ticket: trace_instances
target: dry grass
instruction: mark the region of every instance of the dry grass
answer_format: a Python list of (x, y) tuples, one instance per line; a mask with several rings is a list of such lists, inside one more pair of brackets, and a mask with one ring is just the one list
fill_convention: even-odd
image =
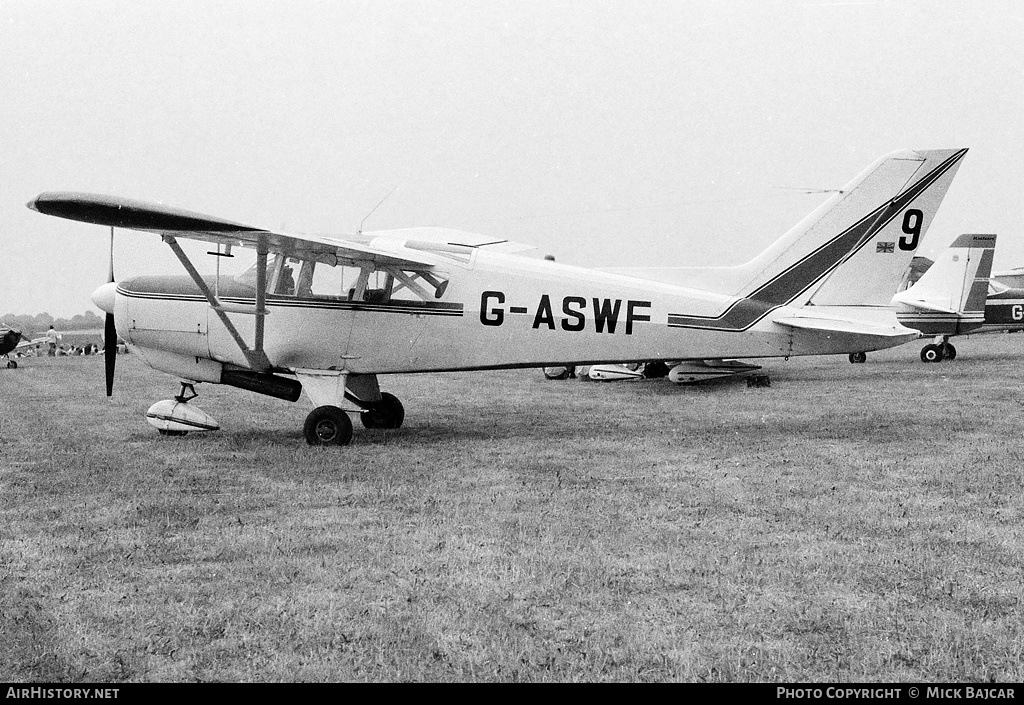
[(4, 402), (0, 411), (0, 673), (15, 681), (831, 681), (1020, 681), (1024, 676), (1020, 611), (1022, 594), (1021, 346), (1019, 335), (958, 340), (959, 358), (950, 364), (922, 365), (913, 346), (871, 355), (863, 366), (832, 358), (766, 362), (773, 386), (755, 390), (738, 381), (680, 389), (664, 380), (605, 384), (545, 381), (539, 371), (407, 376), (383, 380), (407, 405), (406, 427), (397, 432), (361, 431), (349, 449), (310, 449), (300, 435), (307, 407), (202, 384), (198, 403), (225, 426), (217, 434), (162, 438), (141, 417), (151, 402), (177, 392), (175, 381), (122, 356), (114, 401), (103, 398), (100, 358), (35, 359), (0, 374)]

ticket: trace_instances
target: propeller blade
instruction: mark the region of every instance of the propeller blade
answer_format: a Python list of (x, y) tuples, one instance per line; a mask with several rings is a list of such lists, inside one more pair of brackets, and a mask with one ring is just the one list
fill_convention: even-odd
[[(117, 334), (113, 314), (108, 312), (105, 319), (104, 336), (104, 356), (105, 368), (106, 396), (111, 398), (112, 394), (117, 351)], [(114, 227), (111, 228), (109, 271), (108, 282), (114, 282), (113, 258), (114, 252)]]
[(113, 314), (107, 314), (105, 322), (104, 339), (105, 372), (106, 382), (106, 396), (111, 397), (112, 393), (117, 351), (117, 334), (114, 322), (114, 318)]

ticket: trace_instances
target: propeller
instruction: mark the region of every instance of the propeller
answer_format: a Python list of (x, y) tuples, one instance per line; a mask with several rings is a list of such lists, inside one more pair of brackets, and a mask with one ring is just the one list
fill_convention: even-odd
[[(105, 364), (106, 396), (111, 398), (112, 394), (117, 351), (117, 334), (114, 319), (114, 315), (111, 311), (106, 313), (104, 332), (104, 350)], [(114, 249), (114, 228), (111, 228), (109, 272), (108, 283), (114, 283), (113, 257)]]

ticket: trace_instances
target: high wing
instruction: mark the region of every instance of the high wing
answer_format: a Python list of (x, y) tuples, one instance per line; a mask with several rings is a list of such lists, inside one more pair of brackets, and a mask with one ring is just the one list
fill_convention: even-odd
[(73, 192), (45, 192), (29, 203), (28, 207), (40, 213), (77, 221), (113, 227), (157, 233), (165, 237), (192, 239), (223, 245), (241, 245), (274, 252), (283, 252), (307, 259), (315, 259), (335, 264), (339, 261), (362, 262), (403, 267), (432, 267), (437, 260), (429, 255), (417, 256), (411, 253), (399, 254), (353, 240), (317, 235), (288, 235), (160, 204), (124, 198)]
[[(336, 265), (342, 263), (354, 264), (366, 271), (376, 267), (411, 268), (430, 271), (439, 260), (439, 253), (431, 254), (426, 246), (422, 255), (408, 250), (402, 241), (379, 238), (383, 248), (348, 240), (321, 236), (287, 235), (177, 208), (125, 198), (73, 192), (45, 192), (29, 203), (28, 208), (44, 214), (94, 224), (156, 233), (169, 245), (242, 352), (251, 368), (259, 373), (269, 373), (274, 369), (264, 351), (264, 319), (267, 314), (264, 280), (268, 253), (275, 252)], [(221, 301), (200, 274), (178, 242), (178, 238), (198, 240), (225, 246), (241, 245), (256, 248), (258, 269), (255, 306), (238, 306)], [(229, 317), (230, 313), (256, 316), (255, 337), (250, 347)]]
[[(524, 245), (445, 228), (414, 228), (361, 234), (343, 238), (324, 235), (286, 234), (160, 204), (125, 198), (76, 192), (44, 192), (27, 204), (29, 208), (44, 214), (87, 223), (159, 234), (171, 248), (243, 353), (252, 369), (261, 373), (270, 373), (273, 368), (264, 352), (264, 317), (268, 314), (264, 281), (268, 254), (273, 253), (332, 265), (354, 265), (363, 272), (358, 288), (361, 296), (371, 270), (385, 269), (413, 290), (419, 288), (410, 276), (401, 270), (414, 270), (419, 276), (431, 281), (436, 265), (455, 262), (468, 265), (475, 250), (484, 248), (508, 254), (530, 248)], [(179, 238), (209, 242), (229, 249), (236, 245), (255, 249), (257, 254), (257, 274), (255, 306), (233, 304), (222, 301), (201, 275), (177, 242)], [(256, 316), (255, 338), (251, 346), (242, 338), (228, 313)]]

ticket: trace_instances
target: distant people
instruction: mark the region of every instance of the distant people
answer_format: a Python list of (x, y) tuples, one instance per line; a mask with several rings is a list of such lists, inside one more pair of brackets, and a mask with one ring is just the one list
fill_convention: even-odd
[(57, 345), (60, 340), (62, 340), (62, 335), (55, 330), (53, 325), (50, 325), (45, 335), (46, 340), (49, 347), (48, 356), (55, 357), (57, 352)]

